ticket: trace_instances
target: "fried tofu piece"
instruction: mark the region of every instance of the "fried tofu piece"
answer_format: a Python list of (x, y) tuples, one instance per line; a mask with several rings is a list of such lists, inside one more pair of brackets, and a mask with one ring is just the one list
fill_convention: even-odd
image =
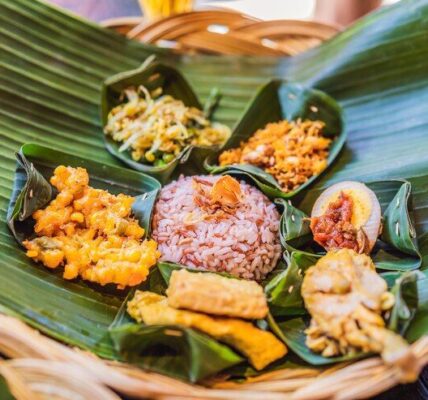
[(134, 297), (127, 305), (127, 309), (132, 318), (148, 325), (179, 325), (198, 330), (216, 339), (229, 345), (237, 350), (247, 357), (250, 363), (259, 371), (274, 361), (284, 356), (287, 352), (287, 347), (271, 333), (257, 328), (248, 322), (237, 319), (214, 317), (190, 311), (182, 310), (178, 310), (168, 305), (168, 301), (166, 297), (150, 292), (137, 291)]
[(254, 281), (239, 280), (225, 277), (212, 273), (190, 272), (185, 269), (172, 272), (167, 292), (168, 300), (168, 304), (174, 308), (185, 309), (201, 312), (209, 314), (250, 319), (260, 319), (266, 317), (268, 310), (266, 298), (262, 287)]

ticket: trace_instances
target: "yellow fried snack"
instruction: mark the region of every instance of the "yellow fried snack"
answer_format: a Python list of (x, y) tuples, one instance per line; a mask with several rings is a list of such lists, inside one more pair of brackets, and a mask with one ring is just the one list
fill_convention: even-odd
[(409, 346), (402, 337), (386, 328), (382, 313), (390, 309), (394, 303), (394, 296), (388, 291), (386, 281), (377, 274), (372, 260), (364, 254), (358, 254), (354, 251), (349, 249), (342, 249), (335, 252), (329, 252), (306, 272), (302, 286), (302, 294), (305, 305), (312, 317), (310, 327), (306, 330), (307, 338), (306, 343), (310, 349), (327, 357), (352, 353), (359, 351), (380, 353), (386, 362), (392, 363), (409, 357)]
[(213, 273), (188, 272), (186, 268), (172, 273), (167, 292), (168, 300), (168, 304), (175, 308), (180, 308), (212, 314), (249, 319), (260, 319), (265, 317), (268, 312), (267, 302), (262, 287), (254, 281), (250, 281), (227, 278)]
[(178, 310), (169, 306), (166, 297), (150, 292), (137, 291), (133, 299), (127, 303), (127, 309), (132, 318), (139, 322), (143, 322), (148, 325), (179, 325), (190, 328), (196, 329), (210, 336), (235, 348), (247, 357), (252, 365), (259, 371), (272, 362), (284, 356), (287, 352), (286, 346), (281, 342), (271, 333), (257, 328), (248, 322), (237, 319), (214, 317), (190, 311)]
[(155, 240), (143, 240), (144, 230), (131, 215), (134, 198), (123, 194), (113, 195), (106, 191), (89, 187), (89, 176), (85, 169), (60, 166), (55, 169), (51, 182), (59, 191), (57, 197), (45, 208), (32, 213), (36, 222), (34, 230), (38, 237), (32, 240), (22, 242), (27, 250), (27, 256), (43, 263), (46, 267), (54, 269), (64, 264), (63, 278), (72, 279), (80, 276), (84, 279), (104, 285), (110, 283), (117, 284), (119, 288), (137, 285), (146, 279), (151, 266), (155, 265), (160, 255)]

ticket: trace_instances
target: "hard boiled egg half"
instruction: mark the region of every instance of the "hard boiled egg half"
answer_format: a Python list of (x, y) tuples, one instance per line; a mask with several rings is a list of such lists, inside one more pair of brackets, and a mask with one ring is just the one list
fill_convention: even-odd
[[(361, 252), (369, 253), (374, 246), (379, 235), (381, 227), (381, 208), (378, 200), (374, 192), (362, 183), (354, 181), (345, 181), (333, 185), (324, 191), (316, 201), (313, 207), (311, 215), (312, 219), (317, 218), (320, 220), (324, 217), (324, 226), (328, 226), (327, 230), (329, 235), (343, 235), (348, 234), (349, 229), (344, 232), (340, 232), (340, 228), (336, 229), (331, 227), (335, 218), (330, 218), (330, 222), (325, 220), (325, 216), (329, 213), (334, 216), (339, 213), (334, 214), (335, 210), (335, 204), (340, 199), (343, 193), (351, 201), (348, 203), (352, 204), (350, 218), (350, 223), (355, 230), (355, 234), (363, 232), (365, 236), (366, 243)], [(349, 228), (349, 223), (345, 225), (341, 225)], [(342, 248), (338, 244), (336, 248)], [(327, 248), (328, 251), (333, 248)], [(333, 239), (332, 243), (336, 243)]]

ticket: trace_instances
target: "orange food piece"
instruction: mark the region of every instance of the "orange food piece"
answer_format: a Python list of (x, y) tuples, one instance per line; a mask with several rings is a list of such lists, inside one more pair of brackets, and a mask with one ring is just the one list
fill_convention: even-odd
[(240, 183), (235, 179), (228, 175), (220, 177), (215, 183), (212, 188), (210, 194), (213, 202), (222, 205), (229, 207), (234, 207), (241, 201), (242, 197), (242, 193)]
[(27, 250), (27, 256), (42, 263), (49, 268), (55, 268), (64, 265), (63, 278), (74, 279), (80, 276), (84, 279), (104, 285), (112, 282), (120, 288), (137, 285), (146, 279), (150, 269), (157, 261), (160, 255), (155, 240), (143, 240), (144, 230), (131, 215), (134, 198), (123, 194), (113, 195), (106, 191), (89, 187), (89, 178), (86, 169), (58, 166), (50, 182), (58, 189), (59, 193), (45, 209), (36, 211), (33, 216), (36, 222), (35, 227), (36, 238), (23, 243)]
[(249, 164), (257, 166), (273, 176), (281, 186), (282, 190), (286, 192), (293, 191), (306, 182), (310, 177), (320, 174), (327, 166), (327, 160), (331, 139), (322, 135), (325, 124), (320, 121), (303, 120), (291, 121), (284, 120), (276, 123), (267, 124), (264, 128), (257, 131), (245, 142), (241, 142), (240, 147), (223, 151), (219, 157), (219, 164), (222, 166), (236, 164)]

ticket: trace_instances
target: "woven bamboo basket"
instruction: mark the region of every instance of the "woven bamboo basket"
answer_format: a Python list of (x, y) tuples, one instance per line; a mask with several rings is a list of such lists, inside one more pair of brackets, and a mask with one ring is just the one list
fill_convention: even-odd
[(103, 21), (104, 26), (114, 29), (130, 38), (139, 40), (144, 42), (172, 48), (179, 52), (233, 55), (286, 56), (294, 55), (318, 45), (338, 33), (340, 28), (316, 22), (287, 20), (262, 21), (244, 14), (227, 10), (208, 10), (204, 11), (195, 11), (176, 15), (150, 23), (141, 18), (122, 18)]
[[(73, 349), (44, 336), (17, 319), (0, 314), (0, 352), (10, 358), (0, 361), (0, 374), (5, 377), (12, 392), (17, 400), (70, 400), (74, 399), (107, 400), (121, 400), (117, 393), (137, 399), (195, 399), (290, 400), (346, 400), (367, 398), (408, 380), (407, 373), (396, 366), (386, 365), (378, 356), (350, 364), (342, 364), (326, 369), (285, 369), (266, 373), (242, 383), (229, 382), (219, 379), (199, 385), (192, 385), (154, 373), (148, 372), (126, 365), (100, 359), (91, 354), (77, 349)], [(428, 362), (428, 337), (424, 337), (410, 346), (415, 358), (414, 372), (418, 373)]]
[[(223, 376), (195, 385), (182, 382), (159, 374), (141, 370), (132, 366), (101, 359), (90, 353), (69, 347), (41, 334), (18, 319), (0, 314), (0, 353), (8, 357), (0, 361), (0, 373), (6, 380), (13, 395), (19, 400), (71, 400), (79, 399), (102, 400), (121, 400), (121, 395), (139, 399), (200, 399), (289, 400), (344, 400), (368, 398), (399, 384), (413, 379), (428, 362), (428, 337), (422, 338), (410, 346), (415, 360), (412, 376), (395, 365), (386, 365), (379, 356), (352, 363), (342, 363), (329, 368), (284, 369), (265, 373), (240, 383), (229, 381)], [(291, 56), (318, 45), (336, 34), (340, 28), (314, 22), (292, 21), (274, 21), (264, 22), (242, 14), (221, 10), (185, 13), (149, 24), (140, 18), (124, 18), (105, 21), (105, 25), (131, 38), (154, 44), (171, 46), (179, 52), (194, 53), (261, 55), (278, 56)]]

